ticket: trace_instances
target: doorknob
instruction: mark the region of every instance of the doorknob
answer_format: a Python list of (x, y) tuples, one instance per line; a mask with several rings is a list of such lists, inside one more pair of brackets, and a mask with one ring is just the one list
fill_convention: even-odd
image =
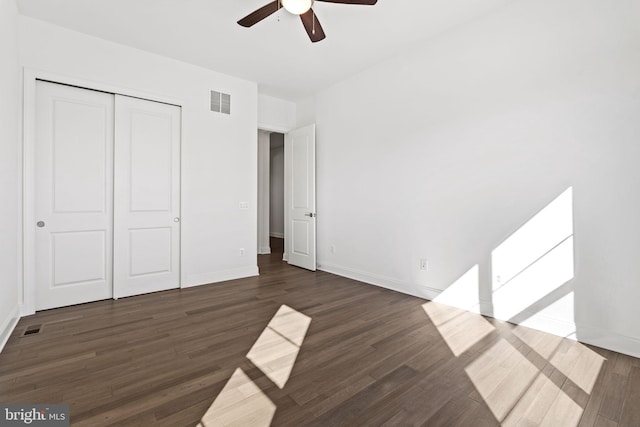
[(45, 222), (43, 221), (38, 221), (36, 225), (38, 226), (36, 227), (43, 228), (45, 226)]
[(180, 218), (179, 217), (175, 217), (174, 220), (175, 224), (176, 223), (180, 222)]
[(304, 216), (307, 216), (312, 218), (316, 215), (313, 213), (305, 213)]

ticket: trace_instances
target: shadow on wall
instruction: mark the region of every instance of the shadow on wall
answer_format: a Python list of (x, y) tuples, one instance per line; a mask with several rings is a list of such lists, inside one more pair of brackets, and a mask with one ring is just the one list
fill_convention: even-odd
[(482, 284), (480, 280), (480, 265), (475, 265), (442, 292), (434, 301), (547, 332), (564, 337), (576, 339), (576, 329), (574, 317), (574, 288), (572, 279), (574, 275), (573, 220), (573, 188), (569, 187), (491, 252), (490, 271), (491, 283)]

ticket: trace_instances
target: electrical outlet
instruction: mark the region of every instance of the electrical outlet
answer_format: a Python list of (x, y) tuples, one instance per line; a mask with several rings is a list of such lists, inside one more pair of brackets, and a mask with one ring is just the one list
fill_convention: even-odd
[(242, 256), (245, 255), (245, 250), (244, 248), (240, 248), (239, 250), (239, 254)]
[(423, 258), (421, 259), (420, 260), (420, 270), (428, 271), (428, 263), (427, 259)]

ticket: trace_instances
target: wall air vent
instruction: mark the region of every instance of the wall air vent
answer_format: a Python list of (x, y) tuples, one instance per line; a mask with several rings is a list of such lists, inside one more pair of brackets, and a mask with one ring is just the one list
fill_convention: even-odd
[(210, 107), (211, 111), (226, 114), (230, 114), (230, 103), (231, 105), (230, 95), (216, 91), (211, 91), (211, 98)]

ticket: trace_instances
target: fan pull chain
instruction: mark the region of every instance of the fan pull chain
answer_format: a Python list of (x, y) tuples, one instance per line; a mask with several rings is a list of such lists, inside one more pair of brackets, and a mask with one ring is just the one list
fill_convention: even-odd
[(279, 0), (277, 4), (277, 21), (280, 22), (280, 12), (279, 12), (281, 8), (281, 1)]
[(312, 8), (311, 12), (312, 10), (312, 34), (316, 35), (315, 34), (315, 13)]

